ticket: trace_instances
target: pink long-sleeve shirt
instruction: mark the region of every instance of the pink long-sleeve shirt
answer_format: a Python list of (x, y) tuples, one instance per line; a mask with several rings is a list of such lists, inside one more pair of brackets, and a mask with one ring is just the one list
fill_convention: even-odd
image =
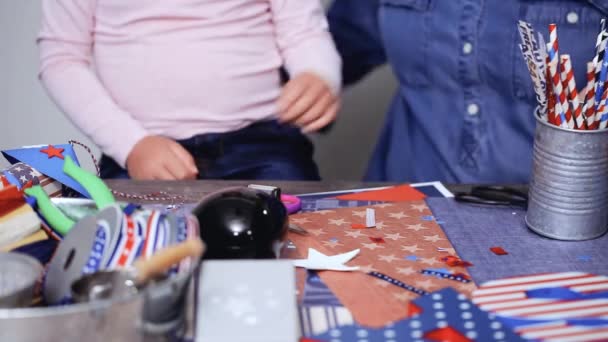
[(340, 60), (327, 29), (327, 23), (319, 0), (43, 0), (43, 24), (38, 40), (41, 61), (40, 77), (49, 94), (67, 116), (107, 154), (123, 166), (133, 146), (146, 135), (160, 135), (177, 139), (184, 139), (199, 134), (237, 130), (253, 122), (275, 117), (277, 113), (276, 103), (281, 89), (279, 70), (283, 65), (292, 77), (306, 71), (317, 73), (337, 92), (340, 86)]

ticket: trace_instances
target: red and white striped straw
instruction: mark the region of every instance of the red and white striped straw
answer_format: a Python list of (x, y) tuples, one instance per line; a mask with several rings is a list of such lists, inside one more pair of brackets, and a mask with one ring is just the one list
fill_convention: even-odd
[(559, 126), (557, 119), (556, 98), (553, 92), (552, 79), (550, 75), (549, 67), (550, 61), (549, 57), (547, 55), (546, 60), (546, 87), (547, 105), (548, 109), (547, 110), (547, 114), (548, 122), (555, 125)]
[(585, 96), (583, 109), (582, 111), (586, 121), (585, 125), (587, 128), (592, 125), (595, 119), (595, 66), (593, 62), (589, 62), (587, 65), (587, 85), (585, 91)]
[[(549, 27), (550, 37), (550, 41), (547, 45), (547, 49), (549, 52), (550, 63), (549, 61), (549, 70), (552, 80), (554, 93), (556, 97), (557, 106), (556, 115), (558, 119), (559, 126), (565, 128), (574, 128), (574, 123), (570, 117), (570, 121), (566, 115), (569, 107), (565, 93), (562, 84), (559, 69), (559, 45), (557, 37), (557, 26), (554, 24), (550, 24)], [(572, 127), (569, 127), (571, 123)]]
[(569, 106), (568, 111), (572, 113), (570, 113), (570, 117), (574, 124), (576, 129), (586, 129), (579, 98), (575, 80), (574, 75), (572, 68), (571, 60), (570, 55), (565, 54), (560, 57), (561, 59), (562, 70), (561, 75), (563, 86), (567, 91), (571, 106)]

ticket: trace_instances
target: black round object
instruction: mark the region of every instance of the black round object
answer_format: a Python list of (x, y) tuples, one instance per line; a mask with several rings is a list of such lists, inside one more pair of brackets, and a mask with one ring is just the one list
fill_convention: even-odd
[(200, 227), (200, 236), (207, 246), (204, 259), (254, 259), (277, 258), (281, 245), (287, 234), (287, 211), (280, 199), (263, 191), (242, 187), (244, 188), (229, 188), (206, 196), (192, 212), (198, 219)]

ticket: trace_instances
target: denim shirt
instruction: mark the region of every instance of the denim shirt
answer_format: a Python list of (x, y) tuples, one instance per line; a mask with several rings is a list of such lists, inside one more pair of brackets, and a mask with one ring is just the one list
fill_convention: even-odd
[(331, 30), (343, 58), (345, 83), (356, 82), (373, 68), (390, 62), (399, 85), (367, 171), (366, 181), (423, 181), (438, 180), (454, 183), (521, 183), (529, 181), (532, 165), (532, 148), (535, 123), (533, 112), (536, 105), (533, 86), (519, 47), (518, 19), (528, 21), (548, 39), (548, 24), (557, 23), (561, 53), (571, 54), (578, 89), (585, 87), (586, 63), (593, 58), (600, 19), (608, 13), (608, 0), (334, 0), (329, 15)]

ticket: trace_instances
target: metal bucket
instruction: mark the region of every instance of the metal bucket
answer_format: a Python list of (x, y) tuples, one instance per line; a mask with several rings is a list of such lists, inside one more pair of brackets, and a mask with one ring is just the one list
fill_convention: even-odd
[(579, 131), (566, 129), (555, 126), (541, 120), (536, 115), (537, 121), (533, 154), (533, 169), (529, 192), (529, 200), (526, 221), (529, 228), (540, 235), (559, 240), (585, 240), (597, 238), (608, 230), (608, 130)]
[(90, 341), (94, 342), (117, 341), (169, 341), (175, 335), (179, 336), (185, 326), (185, 305), (188, 293), (188, 289), (196, 264), (192, 264), (187, 272), (183, 272), (161, 282), (149, 285), (144, 291), (125, 298), (103, 300), (87, 303), (59, 306), (10, 309), (0, 309), (0, 341), (38, 342), (43, 341), (62, 341), (69, 342)]

